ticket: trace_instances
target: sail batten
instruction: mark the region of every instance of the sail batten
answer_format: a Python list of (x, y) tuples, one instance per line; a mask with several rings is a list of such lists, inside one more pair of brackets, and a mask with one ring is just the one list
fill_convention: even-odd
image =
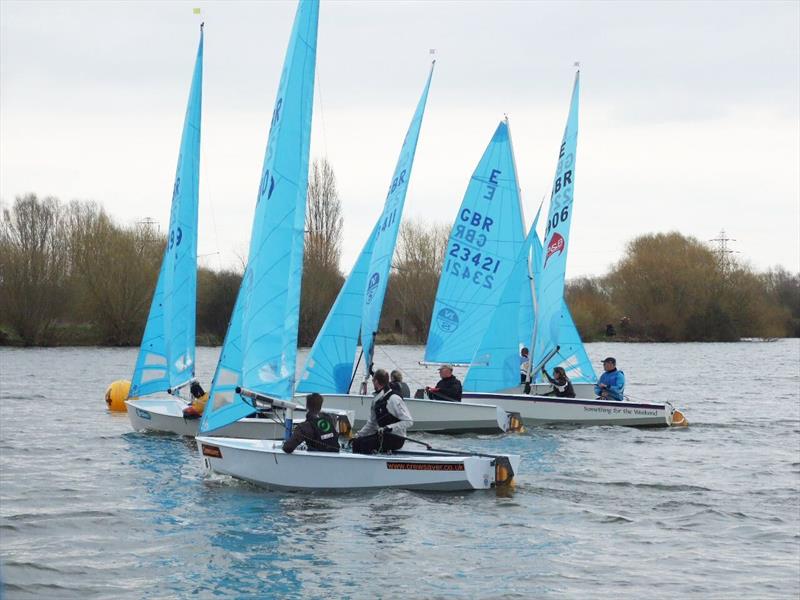
[(131, 383), (129, 397), (137, 397), (175, 389), (194, 377), (195, 358), (197, 257), (197, 231), (202, 95), (203, 55), (204, 37), (202, 27), (194, 68), (181, 139), (172, 198), (167, 242)]
[(234, 391), (238, 387), (275, 399), (291, 399), (294, 390), (303, 252), (303, 245), (319, 7), (319, 0), (301, 0), (297, 9), (271, 120), (258, 191), (247, 264), (212, 385), (209, 401), (199, 429), (205, 434), (253, 413), (252, 404)]

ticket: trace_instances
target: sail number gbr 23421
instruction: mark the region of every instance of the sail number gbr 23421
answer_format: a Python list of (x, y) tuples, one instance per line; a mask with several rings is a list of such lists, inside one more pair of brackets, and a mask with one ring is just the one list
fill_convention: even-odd
[(469, 208), (464, 208), (459, 215), (459, 222), (455, 225), (445, 262), (443, 273), (470, 281), (474, 284), (488, 289), (492, 289), (494, 278), (502, 262), (494, 256), (489, 255), (483, 248), (487, 241), (487, 233), (491, 232), (494, 223), (493, 219)]

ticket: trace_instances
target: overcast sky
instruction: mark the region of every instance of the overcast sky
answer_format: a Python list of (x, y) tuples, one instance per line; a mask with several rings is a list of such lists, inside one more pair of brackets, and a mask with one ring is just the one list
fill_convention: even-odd
[[(509, 116), (527, 220), (550, 187), (567, 112), (576, 59), (581, 62), (581, 103), (572, 234), (567, 276), (602, 275), (623, 254), (625, 243), (641, 233), (676, 230), (709, 241), (724, 228), (735, 251), (759, 270), (778, 264), (800, 270), (800, 2), (339, 2), (322, 0), (311, 157), (327, 157), (335, 169), (344, 212), (343, 270), (348, 271), (381, 208), (401, 145), (429, 68), (429, 48), (437, 48), (437, 63), (406, 202), (405, 218), (451, 223), (473, 170), (503, 113)], [(24, 192), (98, 201), (121, 222), (132, 223), (151, 216), (167, 227), (173, 179), (201, 18), (206, 22), (200, 205), (200, 263), (213, 267), (233, 265), (246, 253), (266, 136), (296, 2), (4, 2), (0, 3), (0, 199), (6, 207)]]

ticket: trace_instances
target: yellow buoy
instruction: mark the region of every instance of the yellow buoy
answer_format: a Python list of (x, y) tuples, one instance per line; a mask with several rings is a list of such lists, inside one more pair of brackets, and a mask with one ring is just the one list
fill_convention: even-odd
[(510, 413), (508, 423), (508, 432), (524, 433), (525, 429), (524, 425), (519, 413)]
[(125, 401), (128, 397), (131, 385), (131, 382), (127, 380), (118, 380), (111, 383), (108, 387), (105, 393), (105, 399), (107, 406), (110, 411), (117, 411), (122, 412), (126, 411)]
[(685, 417), (682, 412), (678, 410), (674, 410), (672, 418), (672, 426), (677, 427), (686, 427), (689, 425), (688, 421)]

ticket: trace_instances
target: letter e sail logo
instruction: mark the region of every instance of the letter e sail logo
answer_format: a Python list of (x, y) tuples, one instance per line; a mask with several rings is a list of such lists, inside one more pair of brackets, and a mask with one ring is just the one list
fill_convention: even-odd
[(559, 233), (554, 233), (549, 244), (548, 244), (546, 257), (544, 266), (546, 267), (548, 261), (551, 256), (557, 253), (560, 255), (563, 252), (565, 243), (563, 238)]
[(442, 308), (437, 315), (437, 323), (439, 327), (443, 332), (448, 333), (455, 331), (459, 325), (459, 318), (457, 313), (453, 309), (447, 308)]
[(380, 278), (377, 272), (372, 274), (369, 280), (366, 294), (367, 296), (367, 304), (371, 303), (374, 297), (375, 293), (377, 289)]

